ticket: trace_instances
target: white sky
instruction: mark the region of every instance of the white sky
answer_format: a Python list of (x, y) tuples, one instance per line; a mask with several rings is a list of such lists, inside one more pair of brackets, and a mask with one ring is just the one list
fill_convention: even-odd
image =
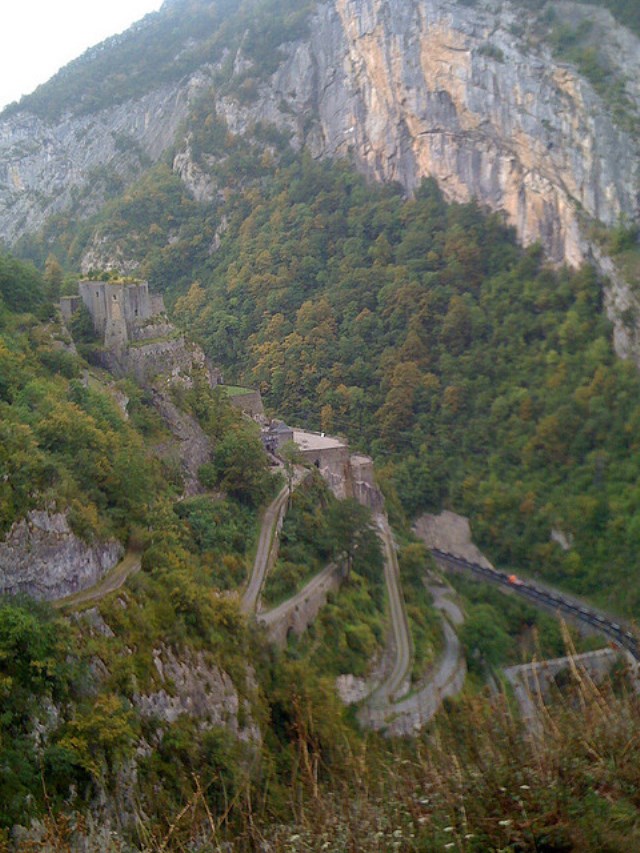
[(83, 53), (88, 48), (124, 30), (148, 13), (160, 9), (163, 0), (4, 0), (0, 28), (0, 109), (32, 91), (40, 84), (47, 81), (60, 68)]

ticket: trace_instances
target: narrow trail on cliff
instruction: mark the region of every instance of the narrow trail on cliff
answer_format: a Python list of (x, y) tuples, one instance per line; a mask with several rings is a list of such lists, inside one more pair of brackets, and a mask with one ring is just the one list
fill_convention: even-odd
[(91, 587), (64, 597), (52, 602), (53, 606), (58, 609), (71, 609), (102, 598), (122, 587), (128, 578), (141, 569), (141, 556), (139, 551), (129, 550), (117, 565), (103, 576), (100, 581)]

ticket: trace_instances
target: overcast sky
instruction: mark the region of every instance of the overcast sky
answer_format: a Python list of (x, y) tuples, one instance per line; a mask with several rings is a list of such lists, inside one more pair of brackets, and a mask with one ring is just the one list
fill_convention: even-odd
[(47, 80), (60, 68), (92, 46), (115, 34), (121, 32), (148, 13), (160, 8), (163, 0), (4, 0), (0, 33), (0, 108), (28, 93)]

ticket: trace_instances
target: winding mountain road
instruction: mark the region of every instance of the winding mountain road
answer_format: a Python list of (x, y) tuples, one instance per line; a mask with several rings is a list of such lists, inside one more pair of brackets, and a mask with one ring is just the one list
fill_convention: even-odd
[(460, 609), (450, 596), (454, 590), (443, 584), (431, 583), (428, 588), (433, 597), (434, 607), (443, 613), (442, 623), (444, 638), (444, 648), (436, 664), (424, 677), (421, 685), (412, 693), (397, 701), (391, 701), (377, 706), (371, 702), (363, 706), (358, 716), (362, 724), (375, 729), (385, 729), (388, 734), (397, 735), (411, 735), (428, 723), (436, 714), (445, 698), (456, 695), (463, 687), (466, 675), (466, 667), (459, 640), (454, 627), (462, 623), (464, 618)]
[(400, 583), (400, 576), (395, 544), (386, 514), (377, 513), (375, 519), (384, 548), (384, 568), (394, 640), (395, 656), (393, 668), (387, 679), (375, 689), (369, 697), (368, 702), (371, 706), (387, 705), (395, 699), (405, 685), (408, 687), (408, 680), (413, 658), (413, 648), (404, 599)]
[(461, 570), (470, 573), (479, 579), (493, 584), (504, 590), (508, 590), (527, 599), (533, 604), (556, 612), (560, 611), (611, 639), (629, 652), (636, 660), (640, 661), (640, 641), (629, 625), (621, 620), (617, 621), (609, 615), (549, 586), (518, 578), (489, 566), (475, 563), (442, 550), (431, 547), (431, 551), (439, 565), (446, 570)]
[[(289, 497), (289, 486), (285, 485), (265, 511), (262, 521), (256, 554), (253, 565), (251, 576), (242, 597), (241, 608), (244, 613), (252, 613), (256, 611), (261, 591), (267, 574), (274, 564), (277, 557), (279, 534), (286, 510)], [(292, 483), (292, 490), (296, 488), (310, 475), (309, 471), (297, 465)]]

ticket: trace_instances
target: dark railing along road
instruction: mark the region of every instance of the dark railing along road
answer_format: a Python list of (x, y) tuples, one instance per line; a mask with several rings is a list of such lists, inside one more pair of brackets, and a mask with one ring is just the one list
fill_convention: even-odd
[(525, 580), (490, 567), (471, 562), (463, 558), (432, 547), (431, 552), (437, 560), (468, 571), (485, 580), (505, 587), (535, 603), (562, 611), (592, 627), (609, 637), (632, 654), (635, 659), (640, 661), (640, 643), (637, 636), (631, 631), (627, 625), (616, 622), (606, 615), (560, 594)]

